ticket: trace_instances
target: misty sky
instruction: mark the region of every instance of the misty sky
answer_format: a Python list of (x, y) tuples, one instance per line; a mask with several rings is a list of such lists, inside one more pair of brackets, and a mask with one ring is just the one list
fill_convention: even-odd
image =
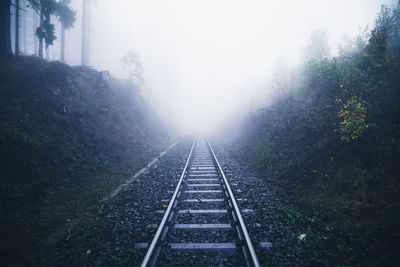
[[(229, 113), (232, 109), (232, 105), (238, 101), (238, 96), (243, 96), (248, 89), (261, 83), (269, 77), (277, 61), (284, 59), (291, 66), (297, 66), (301, 57), (301, 51), (312, 31), (321, 30), (328, 32), (333, 53), (345, 34), (355, 36), (367, 25), (371, 25), (382, 4), (389, 4), (392, 0), (281, 0), (277, 1), (259, 0), (140, 0), (95, 0), (92, 10), (91, 25), (90, 64), (101, 70), (110, 70), (113, 75), (120, 78), (126, 78), (127, 74), (121, 68), (120, 59), (129, 49), (133, 49), (140, 55), (143, 65), (147, 88), (145, 94), (162, 114), (163, 118), (168, 118), (187, 128), (194, 122), (198, 125), (213, 124), (222, 118), (221, 114)], [(70, 64), (79, 64), (79, 54), (73, 51), (80, 51), (79, 40), (67, 46), (67, 54)], [(67, 38), (79, 39), (79, 20), (75, 29), (68, 32)], [(76, 10), (81, 8), (81, 0), (73, 0), (73, 6)]]

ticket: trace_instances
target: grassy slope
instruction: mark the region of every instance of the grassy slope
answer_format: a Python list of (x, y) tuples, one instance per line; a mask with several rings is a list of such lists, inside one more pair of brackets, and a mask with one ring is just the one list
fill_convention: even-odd
[(142, 98), (130, 87), (112, 78), (106, 83), (94, 69), (80, 67), (72, 68), (58, 62), (48, 62), (30, 57), (15, 57), (0, 63), (0, 92), (2, 100), (0, 104), (0, 146), (1, 150), (0, 167), (0, 207), (1, 211), (0, 224), (0, 257), (11, 261), (23, 255), (39, 240), (45, 237), (57, 227), (76, 216), (137, 170), (145, 165), (149, 159), (166, 146), (167, 137), (156, 120), (147, 109)]
[(285, 189), (287, 193), (294, 201), (292, 206), (278, 207), (287, 217), (288, 221), (299, 225), (307, 235), (306, 248), (301, 255), (301, 260), (312, 265), (318, 263), (343, 265), (372, 266), (380, 265), (389, 266), (396, 266), (400, 261), (397, 255), (400, 233), (400, 188), (398, 177), (400, 162), (399, 147), (400, 133), (394, 129), (377, 129), (368, 137), (353, 144), (344, 144), (333, 136), (310, 137), (307, 133), (301, 138), (294, 128), (280, 133), (279, 151), (272, 148), (268, 153), (276, 164), (261, 165), (257, 150), (260, 145), (241, 140), (241, 145), (233, 152), (245, 163), (253, 166), (265, 177), (272, 180)]
[[(308, 72), (304, 74), (305, 82), (304, 87), (299, 89), (293, 100), (288, 98), (285, 103), (276, 103), (262, 111), (258, 117), (244, 126), (244, 135), (236, 141), (239, 145), (234, 153), (245, 162), (251, 164), (267, 177), (274, 178), (275, 182), (283, 186), (296, 201), (292, 207), (282, 207), (290, 220), (303, 226), (304, 231), (308, 236), (306, 243), (307, 250), (301, 259), (314, 263), (318, 262), (330, 265), (366, 265), (377, 266), (398, 265), (400, 261), (398, 254), (400, 239), (400, 123), (398, 115), (400, 111), (400, 57), (395, 57), (393, 51), (388, 49), (385, 34), (379, 31), (374, 32), (362, 54), (355, 55), (350, 64), (343, 67), (336, 61), (311, 62)], [(338, 117), (338, 112), (345, 106), (336, 99), (350, 99), (354, 94), (365, 101), (368, 112), (367, 121), (375, 125), (349, 142), (340, 140), (344, 134), (340, 129), (343, 118)], [(361, 121), (359, 114), (354, 114), (355, 119)]]

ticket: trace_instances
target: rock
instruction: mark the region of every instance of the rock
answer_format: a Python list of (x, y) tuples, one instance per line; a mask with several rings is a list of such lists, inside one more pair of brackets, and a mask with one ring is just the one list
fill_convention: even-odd
[(270, 242), (260, 242), (260, 246), (263, 248), (267, 249), (272, 247), (272, 243)]

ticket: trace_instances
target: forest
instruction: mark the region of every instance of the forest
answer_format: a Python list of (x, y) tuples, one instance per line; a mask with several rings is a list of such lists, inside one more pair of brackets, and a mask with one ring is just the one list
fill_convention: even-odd
[[(357, 33), (338, 39), (332, 29), (342, 33), (350, 24), (332, 21), (319, 28), (318, 21), (298, 22), (308, 30), (296, 26), (296, 1), (281, 3), (242, 2), (200, 3), (173, 1), (169, 4), (159, 2), (84, 0), (2, 0), (0, 6), (0, 256), (5, 266), (139, 266), (163, 217), (170, 208), (179, 216), (174, 191), (179, 202), (184, 192), (178, 186), (195, 172), (205, 182), (193, 185), (213, 193), (213, 174), (231, 185), (247, 226), (261, 264), (246, 262), (248, 266), (397, 266), (400, 262), (400, 98), (400, 1), (376, 1), (370, 12), (374, 18), (367, 27), (362, 24)], [(197, 256), (193, 251), (172, 256), (161, 254), (159, 266), (244, 266), (228, 254)], [(305, 1), (297, 2), (299, 6), (315, 5), (316, 11), (307, 8), (298, 12), (307, 17), (313, 13), (329, 14), (329, 6), (345, 11), (345, 3)], [(176, 216), (169, 225), (209, 228), (227, 226), (214, 219), (202, 219), (198, 223), (187, 207), (191, 223), (183, 223)], [(348, 15), (360, 24), (367, 8), (351, 9)], [(213, 202), (221, 199), (202, 195), (181, 202)], [(193, 244), (205, 236), (196, 234), (183, 234), (180, 239)], [(267, 17), (267, 13), (278, 17), (295, 16), (287, 25)], [(211, 203), (197, 212), (224, 210)], [(206, 160), (205, 151), (211, 151), (213, 166), (204, 165)], [(174, 243), (162, 240), (159, 249), (172, 248)], [(294, 35), (292, 44), (281, 35)], [(228, 200), (230, 213), (236, 200)], [(234, 246), (245, 246), (241, 238)], [(337, 48), (333, 48), (332, 35), (337, 42)], [(235, 218), (229, 227), (239, 225)], [(197, 160), (197, 167), (189, 168)]]

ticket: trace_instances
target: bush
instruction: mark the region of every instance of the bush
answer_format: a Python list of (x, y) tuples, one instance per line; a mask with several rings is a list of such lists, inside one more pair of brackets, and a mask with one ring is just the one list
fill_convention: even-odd
[[(351, 140), (355, 140), (360, 138), (368, 128), (374, 125), (366, 122), (367, 114), (367, 109), (360, 99), (354, 96), (344, 104), (338, 113), (338, 117), (342, 119), (340, 123), (340, 128), (339, 128), (341, 135), (340, 140), (343, 141), (350, 142)], [(341, 99), (337, 99), (337, 102), (340, 103), (343, 101)]]

